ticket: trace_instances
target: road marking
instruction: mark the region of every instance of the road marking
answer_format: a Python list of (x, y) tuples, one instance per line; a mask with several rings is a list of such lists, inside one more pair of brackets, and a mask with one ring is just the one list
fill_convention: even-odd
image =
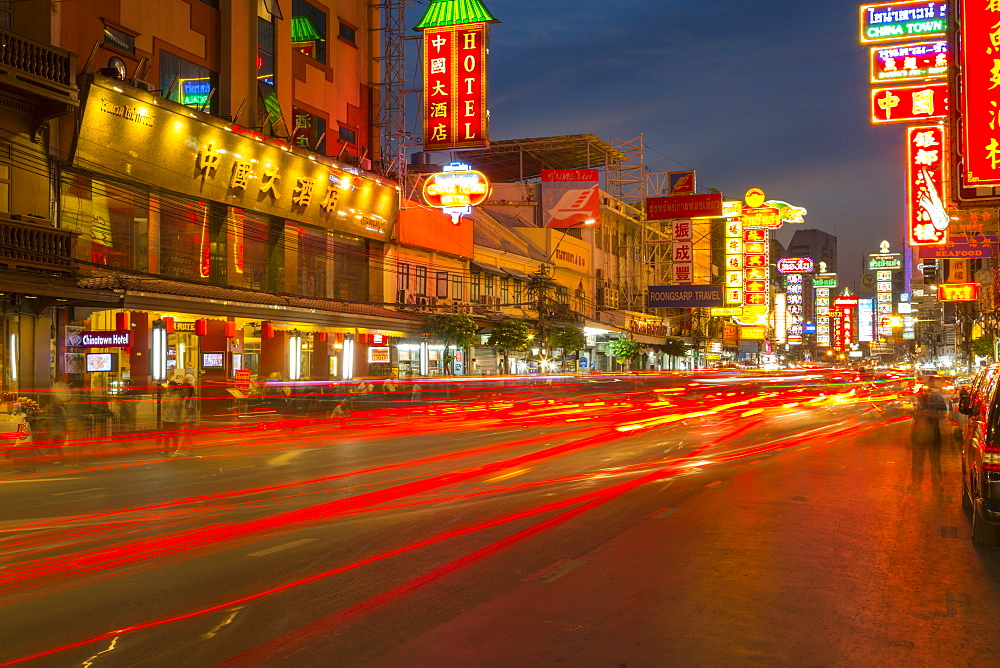
[(96, 488), (92, 488), (80, 490), (76, 490), (58, 493), (54, 493), (53, 496), (58, 495), (63, 495), (83, 493), (94, 491), (97, 491), (105, 489), (104, 487), (100, 487)]
[(681, 509), (678, 508), (664, 508), (656, 511), (647, 517), (654, 518), (664, 518), (669, 517), (676, 513)]
[(521, 469), (499, 475), (485, 480), (487, 483), (500, 481), (520, 475), (526, 473), (531, 469)]
[(295, 541), (264, 550), (249, 554), (248, 556), (255, 557), (260, 557), (269, 555), (278, 552), (293, 548), (298, 546), (317, 541), (319, 539), (300, 539), (302, 540)]
[(0, 484), (14, 484), (36, 482), (46, 482), (70, 480), (80, 480), (86, 478), (76, 477), (66, 477), (64, 478), (37, 478), (29, 479), (7, 480), (0, 480)]
[(267, 461), (267, 466), (280, 466), (288, 464), (294, 459), (298, 457), (308, 450), (303, 450), (293, 450), (282, 454), (272, 458)]
[(587, 562), (580, 560), (563, 560), (558, 562), (550, 568), (535, 575), (529, 577), (524, 580), (526, 582), (536, 580), (543, 582), (550, 583), (566, 575)]
[(718, 487), (724, 487), (730, 484), (730, 481), (725, 481), (717, 480), (710, 483), (705, 486), (709, 488)]

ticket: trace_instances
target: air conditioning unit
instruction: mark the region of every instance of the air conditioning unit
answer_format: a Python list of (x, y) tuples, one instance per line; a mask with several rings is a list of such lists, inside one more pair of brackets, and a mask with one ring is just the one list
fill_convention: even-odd
[(398, 289), (396, 296), (396, 303), (412, 305), (416, 304), (416, 295), (412, 290)]

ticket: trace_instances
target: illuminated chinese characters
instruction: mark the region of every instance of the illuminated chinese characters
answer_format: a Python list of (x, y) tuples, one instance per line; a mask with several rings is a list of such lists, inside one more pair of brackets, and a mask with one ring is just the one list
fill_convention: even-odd
[(907, 128), (907, 218), (908, 242), (910, 246), (937, 245), (947, 243), (947, 229), (951, 218), (944, 206), (944, 156), (946, 148), (944, 126), (933, 125), (929, 126), (915, 126)]
[(978, 299), (978, 292), (979, 284), (975, 283), (952, 283), (948, 284), (939, 284), (938, 300), (943, 302), (948, 301), (974, 301)]
[(897, 123), (943, 119), (947, 116), (950, 102), (949, 89), (947, 83), (929, 83), (924, 85), (910, 86), (894, 86), (871, 89), (871, 123), (876, 124)]
[(671, 258), (674, 284), (691, 284), (694, 279), (694, 257), (693, 224), (691, 219), (676, 219), (672, 221), (673, 241), (671, 247)]

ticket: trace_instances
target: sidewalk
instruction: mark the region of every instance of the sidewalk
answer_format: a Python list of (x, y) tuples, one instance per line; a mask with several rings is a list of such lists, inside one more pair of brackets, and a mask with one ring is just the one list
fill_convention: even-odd
[(652, 517), (587, 554), (567, 555), (571, 568), (561, 564), (405, 644), (370, 664), (380, 666), (460, 666), (867, 665), (997, 665), (996, 639), (1000, 631), (1000, 548), (975, 548), (971, 542), (971, 525), (961, 508), (959, 451), (945, 445), (943, 488), (932, 486), (929, 471), (911, 488), (910, 420), (837, 442), (811, 442), (808, 447), (782, 452), (720, 481), (707, 473), (704, 489), (672, 509)]

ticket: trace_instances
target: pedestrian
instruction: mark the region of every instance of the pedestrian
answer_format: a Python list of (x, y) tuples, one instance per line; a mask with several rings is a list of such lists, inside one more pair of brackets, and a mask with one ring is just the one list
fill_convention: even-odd
[(950, 409), (948, 397), (943, 393), (943, 378), (936, 376), (928, 379), (927, 385), (920, 390), (915, 398), (913, 421), (911, 435), (912, 458), (911, 469), (911, 489), (916, 489), (922, 481), (924, 460), (928, 460), (930, 469), (932, 482), (935, 487), (942, 487), (942, 470), (941, 459), (942, 441), (950, 436), (948, 421)]
[(186, 420), (186, 399), (181, 392), (181, 384), (171, 379), (168, 384), (165, 392), (161, 400), (161, 427), (162, 431), (161, 454), (168, 457), (183, 456), (182, 443), (183, 430)]

